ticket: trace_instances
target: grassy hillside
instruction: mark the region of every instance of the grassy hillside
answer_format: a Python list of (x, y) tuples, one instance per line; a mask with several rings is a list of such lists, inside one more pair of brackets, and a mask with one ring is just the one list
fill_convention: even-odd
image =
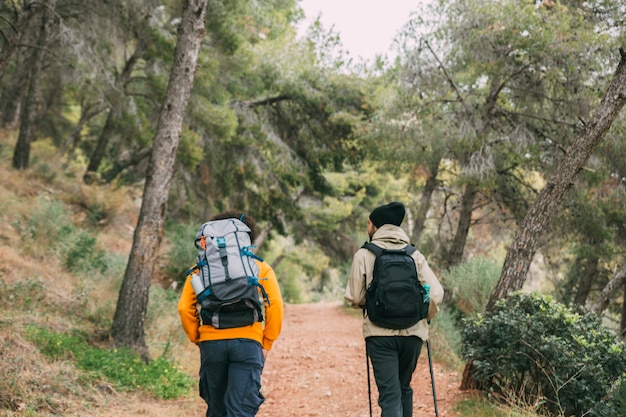
[[(152, 415), (169, 415), (159, 405), (160, 398), (176, 395), (168, 386), (149, 387), (140, 385), (141, 377), (148, 381), (158, 380), (159, 373), (179, 370), (190, 376), (197, 372), (197, 351), (184, 337), (176, 315), (177, 293), (165, 288), (160, 279), (152, 285), (146, 331), (152, 357), (167, 361), (137, 373), (132, 372), (133, 356), (112, 350), (108, 336), (117, 296), (131, 244), (139, 207), (140, 187), (85, 186), (80, 179), (83, 167), (66, 165), (52, 147), (43, 142), (33, 143), (30, 169), (21, 172), (12, 169), (10, 164), (15, 137), (3, 132), (0, 139), (0, 304), (0, 416), (35, 416), (62, 415), (71, 410), (72, 415), (135, 415), (145, 413)], [(183, 394), (175, 415), (180, 415), (181, 410), (197, 407), (194, 381)], [(111, 362), (110, 370), (121, 369), (125, 375), (107, 374), (89, 367), (89, 362), (105, 363)], [(157, 278), (163, 263), (156, 259)], [(168, 250), (166, 241), (161, 251)], [(123, 380), (132, 375), (132, 381)]]

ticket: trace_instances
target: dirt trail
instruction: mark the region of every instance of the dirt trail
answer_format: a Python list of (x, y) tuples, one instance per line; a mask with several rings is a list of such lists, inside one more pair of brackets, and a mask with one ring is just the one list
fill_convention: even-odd
[[(340, 303), (318, 303), (314, 304), (286, 304), (283, 332), (269, 353), (264, 370), (262, 391), (266, 398), (258, 413), (257, 417), (369, 417), (367, 371), (360, 315), (343, 312)], [(206, 407), (194, 388), (190, 397), (172, 401), (148, 399), (143, 395), (106, 397), (104, 403), (94, 409), (87, 409), (75, 404), (67, 408), (81, 411), (75, 415), (87, 417), (113, 417), (150, 415), (164, 417), (205, 416)], [(426, 347), (423, 348), (412, 383), (414, 394), (414, 417), (435, 417)], [(442, 366), (434, 364), (439, 417), (456, 417), (452, 410), (454, 402), (461, 397), (458, 375), (444, 370)], [(197, 348), (190, 343), (184, 354), (189, 358), (187, 365), (191, 373), (196, 373), (199, 359)], [(377, 391), (372, 377), (372, 396), (373, 416), (380, 416), (380, 410), (377, 404)]]
[[(268, 356), (263, 376), (263, 389), (266, 399), (259, 412), (258, 417), (326, 416), (331, 417), (349, 416), (354, 417), (369, 417), (367, 369), (360, 317), (343, 312), (339, 303), (318, 303), (286, 306), (283, 333)], [(412, 383), (414, 391), (414, 417), (435, 416), (426, 347), (424, 346)], [(439, 417), (454, 417), (451, 409), (454, 401), (460, 394), (457, 374), (444, 371), (442, 367), (434, 364)], [(375, 384), (371, 376), (373, 416), (380, 415)]]

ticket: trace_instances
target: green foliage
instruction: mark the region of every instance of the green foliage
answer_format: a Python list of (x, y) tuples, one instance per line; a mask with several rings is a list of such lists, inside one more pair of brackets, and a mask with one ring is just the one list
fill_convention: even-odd
[(137, 353), (126, 349), (109, 349), (101, 348), (90, 345), (85, 335), (78, 332), (70, 334), (54, 333), (44, 328), (28, 327), (27, 332), (28, 338), (38, 346), (41, 352), (52, 360), (69, 360), (74, 361), (77, 367), (84, 371), (88, 380), (96, 380), (104, 378), (113, 384), (120, 391), (146, 390), (159, 398), (166, 399), (178, 398), (187, 394), (192, 384), (192, 378), (179, 369), (172, 363), (163, 357), (154, 360), (147, 364), (143, 360)]
[(194, 243), (196, 233), (201, 224), (191, 223), (167, 223), (165, 230), (165, 235), (166, 239), (169, 243), (166, 260), (165, 272), (175, 281), (182, 284), (186, 278), (185, 272), (196, 263), (197, 250)]
[(442, 281), (448, 291), (452, 292), (452, 302), (455, 307), (466, 316), (475, 316), (483, 311), (492, 292), (499, 278), (501, 271), (501, 265), (494, 261), (481, 257), (474, 257), (463, 263), (448, 270), (443, 274)]
[(292, 237), (273, 236), (271, 240), (260, 255), (272, 265), (276, 274), (281, 290), (282, 295), (286, 302), (295, 303), (315, 302), (324, 299), (340, 299), (345, 288), (345, 282), (340, 274), (330, 268), (330, 257), (308, 239), (298, 242)]
[(46, 259), (51, 254), (59, 255), (68, 271), (83, 273), (89, 273), (93, 272), (104, 273), (112, 261), (111, 257), (103, 250), (97, 247), (97, 238), (93, 233), (74, 226), (65, 206), (59, 202), (40, 197), (38, 201), (38, 206), (24, 225), (20, 224), (18, 226), (21, 230), (22, 238), (26, 246), (32, 253), (33, 257), (39, 261)]
[(81, 230), (72, 230), (67, 242), (67, 246), (64, 249), (65, 266), (69, 271), (76, 272), (83, 272), (87, 273), (91, 271), (97, 271), (102, 273), (106, 272), (108, 266), (106, 254), (103, 250), (97, 249), (96, 244), (96, 237), (87, 231)]
[(280, 267), (279, 282), (283, 299), (286, 303), (298, 304), (304, 302), (306, 295), (304, 288), (304, 279), (305, 275), (303, 270), (294, 264), (287, 264)]
[(579, 415), (617, 417), (621, 415), (618, 410), (623, 400), (623, 388), (617, 389), (620, 379), (626, 371), (626, 353), (624, 345), (613, 333), (603, 327), (599, 316), (580, 309), (569, 308), (547, 297), (518, 293), (498, 303), (494, 309), (473, 319), (466, 319), (462, 335), (462, 356), (474, 366), (476, 382), (485, 390), (501, 398), (513, 398), (521, 403), (534, 404), (541, 410), (560, 415)]

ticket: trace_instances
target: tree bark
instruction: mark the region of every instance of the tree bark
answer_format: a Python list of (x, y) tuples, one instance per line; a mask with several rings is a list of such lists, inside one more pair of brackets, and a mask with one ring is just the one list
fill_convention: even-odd
[(132, 56), (126, 62), (123, 70), (116, 83), (119, 86), (118, 91), (113, 92), (113, 97), (108, 116), (95, 148), (92, 154), (86, 171), (83, 177), (83, 182), (89, 185), (93, 181), (104, 157), (106, 149), (111, 139), (115, 132), (115, 125), (117, 120), (121, 117), (124, 98), (122, 93), (131, 78), (132, 72), (141, 55), (144, 51), (144, 42), (141, 41)]
[(591, 308), (591, 311), (598, 313), (602, 312), (608, 307), (611, 296), (620, 288), (622, 288), (626, 282), (626, 264), (622, 266), (622, 267), (607, 284), (603, 289), (600, 295), (596, 301)]
[(466, 241), (471, 224), (471, 218), (477, 193), (476, 186), (472, 183), (467, 183), (462, 199), (457, 228), (453, 242), (448, 255), (447, 262), (447, 267), (458, 265), (462, 260)]
[(577, 290), (575, 295), (574, 302), (579, 305), (584, 306), (591, 291), (592, 284), (595, 278), (597, 277), (599, 269), (599, 258), (596, 254), (583, 259), (579, 262), (582, 267), (582, 273), (578, 281)]
[(432, 196), (437, 186), (438, 181), (439, 165), (441, 161), (441, 155), (436, 155), (431, 162), (429, 169), (430, 173), (426, 180), (426, 182), (420, 199), (420, 203), (415, 217), (415, 221), (412, 232), (412, 237), (413, 241), (418, 242), (424, 229), (428, 211), (429, 211), (431, 204)]
[(22, 36), (27, 29), (30, 21), (33, 15), (33, 5), (27, 4), (23, 9), (18, 11), (17, 20), (14, 26), (12, 25), (10, 31), (10, 35), (6, 36), (4, 46), (0, 51), (0, 81), (5, 73), (6, 68), (22, 39)]
[(86, 171), (83, 177), (83, 182), (86, 184), (91, 184), (95, 177), (98, 169), (105, 154), (105, 151), (110, 139), (113, 135), (115, 121), (118, 117), (117, 113), (122, 110), (117, 106), (113, 106), (109, 111), (105, 123), (97, 141), (96, 146), (92, 154)]
[(38, 42), (39, 47), (34, 50), (29, 65), (31, 69), (27, 95), (25, 99), (24, 106), (20, 119), (20, 127), (17, 141), (14, 150), (12, 161), (13, 168), (23, 170), (28, 168), (29, 162), (31, 144), (33, 137), (33, 129), (37, 113), (37, 108), (39, 92), (45, 47), (50, 37), (51, 27), (51, 22), (53, 18), (56, 5), (56, 0), (49, 0), (43, 4), (43, 12)]
[[(7, 83), (0, 98), (2, 101), (1, 111), (2, 117), (2, 126), (9, 129), (15, 129), (19, 126), (24, 99), (29, 85), (29, 71), (18, 71), (12, 78), (10, 83)], [(28, 68), (29, 62), (26, 50), (21, 50), (17, 53), (16, 60), (16, 68)]]
[(120, 159), (114, 162), (114, 165), (109, 169), (103, 173), (102, 172), (101, 178), (105, 183), (109, 183), (113, 181), (123, 170), (132, 166), (136, 166), (151, 154), (153, 148), (144, 148), (139, 151), (133, 154), (128, 158)]
[(167, 207), (167, 199), (182, 128), (182, 122), (191, 91), (202, 41), (205, 35), (205, 18), (208, 0), (186, 0), (183, 4), (183, 15), (178, 31), (178, 38), (165, 99), (160, 114), (144, 187), (142, 206), (134, 236), (132, 247), (118, 299), (111, 331), (111, 335), (116, 344), (136, 350), (148, 361), (150, 357), (145, 341), (144, 327), (155, 256), (160, 246)]
[(538, 238), (543, 232), (570, 188), (575, 177), (584, 165), (597, 146), (602, 140), (626, 102), (626, 52), (620, 47), (621, 59), (614, 76), (600, 104), (591, 120), (586, 124), (582, 134), (577, 137), (571, 145), (559, 165), (554, 176), (540, 193), (537, 199), (526, 215), (507, 252), (500, 278), (488, 302), (486, 309), (491, 309), (499, 299), (504, 298), (510, 293), (521, 289), (525, 281), (527, 273), (536, 250)]

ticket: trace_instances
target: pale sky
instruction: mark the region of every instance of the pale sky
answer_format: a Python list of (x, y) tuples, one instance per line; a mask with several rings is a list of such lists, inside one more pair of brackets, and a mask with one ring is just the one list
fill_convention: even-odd
[(324, 28), (328, 30), (334, 25), (334, 30), (339, 33), (344, 49), (348, 51), (353, 58), (362, 57), (369, 60), (373, 59), (376, 54), (385, 54), (389, 57), (395, 55), (391, 49), (393, 38), (397, 35), (404, 24), (408, 22), (411, 13), (421, 9), (426, 0), (303, 0), (298, 1), (307, 16), (301, 23), (299, 34), (303, 34), (306, 29), (317, 15), (321, 13), (321, 21)]

